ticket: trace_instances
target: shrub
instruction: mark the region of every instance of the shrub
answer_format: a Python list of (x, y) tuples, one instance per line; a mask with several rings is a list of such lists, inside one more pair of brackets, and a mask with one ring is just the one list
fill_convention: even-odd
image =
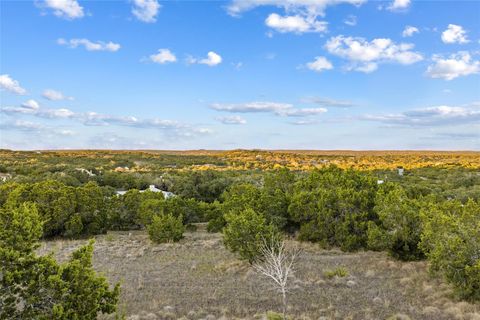
[(331, 270), (327, 270), (323, 272), (324, 277), (330, 279), (336, 276), (339, 277), (344, 277), (348, 276), (348, 272), (346, 268), (344, 267), (338, 267), (335, 269)]
[(373, 209), (376, 191), (378, 187), (376, 181), (371, 176), (351, 170), (342, 170), (335, 167), (319, 170), (315, 170), (306, 177), (298, 181), (295, 185), (288, 209), (290, 218), (300, 226), (299, 239), (317, 242), (324, 246), (339, 246), (344, 250), (350, 251), (365, 247), (367, 243), (367, 227), (369, 221), (377, 221), (377, 216)]
[(271, 311), (268, 311), (266, 315), (266, 319), (269, 320), (284, 320), (284, 316), (282, 314)]
[(421, 236), (421, 241), (420, 246), (425, 252), (430, 262), (431, 272), (443, 274), (445, 278), (454, 285), (456, 291), (461, 297), (472, 300), (480, 300), (480, 204), (470, 200), (464, 206), (458, 201), (449, 201), (439, 204), (432, 204), (421, 212), (424, 223), (424, 230)]
[(152, 218), (151, 224), (147, 226), (148, 233), (151, 240), (156, 243), (176, 242), (183, 238), (183, 234), (185, 231), (185, 227), (182, 222), (183, 218), (182, 216), (175, 217), (171, 214), (165, 214), (161, 215), (157, 215)]
[(391, 190), (386, 192), (382, 190), (377, 193), (375, 211), (379, 218), (379, 225), (370, 220), (368, 227), (368, 248), (376, 250), (387, 250), (393, 257), (403, 260), (417, 260), (423, 258), (424, 254), (418, 246), (422, 229), (422, 225), (419, 213), (421, 205), (419, 200), (409, 199), (405, 191), (400, 187), (395, 187)]
[(224, 216), (223, 207), (218, 201), (215, 201), (207, 206), (205, 209), (205, 218), (206, 218), (208, 222), (207, 227), (207, 231), (210, 232), (221, 232), (224, 227), (225, 227), (226, 223)]
[(68, 262), (60, 264), (55, 261), (52, 254), (45, 256), (37, 256), (35, 249), (39, 247), (38, 242), (43, 232), (43, 221), (35, 205), (30, 203), (23, 203), (17, 209), (0, 209), (0, 275), (0, 319), (38, 319), (43, 320), (50, 319), (61, 320), (76, 319), (95, 320), (100, 313), (115, 313), (119, 295), (119, 287), (118, 283), (111, 291), (106, 278), (97, 275), (92, 266), (93, 241), (75, 251)]
[(67, 237), (75, 237), (80, 236), (83, 230), (83, 224), (80, 215), (76, 214), (73, 214), (70, 219), (66, 222), (64, 235)]
[(252, 209), (249, 208), (237, 213), (237, 212), (232, 211), (225, 215), (225, 219), (227, 224), (223, 231), (224, 244), (230, 251), (238, 253), (241, 258), (249, 261), (249, 263), (253, 263), (260, 254), (261, 248), (265, 239), (279, 238), (280, 235), (275, 227), (271, 224), (267, 224), (264, 216), (256, 212)]

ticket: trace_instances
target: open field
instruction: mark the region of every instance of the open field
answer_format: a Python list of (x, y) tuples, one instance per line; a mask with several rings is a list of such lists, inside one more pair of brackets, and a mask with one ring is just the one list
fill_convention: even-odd
[[(122, 287), (120, 311), (127, 315), (127, 319), (150, 319), (261, 319), (268, 310), (281, 310), (280, 296), (270, 289), (269, 282), (253, 272), (248, 265), (240, 261), (224, 248), (220, 234), (210, 234), (200, 229), (195, 232), (188, 232), (183, 240), (174, 244), (152, 244), (144, 231), (120, 232), (110, 232), (106, 235), (96, 236), (94, 259), (95, 268), (105, 274), (113, 282), (121, 281)], [(401, 262), (393, 260), (384, 253), (371, 252), (346, 253), (336, 250), (324, 250), (313, 244), (299, 243), (304, 251), (298, 261), (296, 276), (293, 280), (288, 312), (296, 319), (454, 319), (480, 320), (480, 306), (454, 300), (448, 285), (439, 280), (428, 277), (426, 262)], [(71, 252), (87, 240), (57, 240), (43, 242), (39, 252), (45, 253), (53, 250), (60, 260), (66, 259)], [(349, 274), (342, 278), (335, 277), (328, 279), (323, 272), (344, 266)]]

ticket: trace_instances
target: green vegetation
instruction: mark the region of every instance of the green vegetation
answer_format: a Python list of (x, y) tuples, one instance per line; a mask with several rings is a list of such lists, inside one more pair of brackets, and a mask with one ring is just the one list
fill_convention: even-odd
[(291, 203), (288, 209), (290, 217), (300, 226), (299, 239), (318, 242), (324, 246), (338, 246), (345, 250), (354, 250), (366, 247), (367, 239), (367, 226), (369, 221), (377, 221), (377, 216), (373, 209), (375, 204), (375, 196), (377, 188), (377, 182), (373, 177), (351, 170), (344, 171), (333, 167), (320, 170), (314, 170), (307, 176), (296, 183), (291, 198)]
[(156, 215), (152, 218), (152, 222), (149, 224), (147, 226), (148, 233), (151, 240), (156, 243), (176, 242), (182, 239), (185, 231), (185, 227), (183, 224), (181, 215), (176, 217), (171, 214), (162, 214), (160, 215)]
[[(114, 230), (146, 230), (154, 242), (177, 242), (193, 223), (204, 222), (210, 232), (223, 232), (225, 246), (250, 263), (255, 261), (262, 240), (272, 235), (295, 237), (300, 240), (316, 243), (325, 248), (338, 247), (345, 251), (368, 250), (387, 251), (392, 257), (405, 261), (428, 259), (433, 273), (443, 275), (456, 289), (460, 298), (480, 300), (479, 225), (480, 180), (478, 154), (414, 154), (333, 154), (250, 151), (240, 151), (223, 153), (195, 152), (191, 153), (121, 152), (59, 152), (45, 153), (0, 151), (4, 157), (0, 161), (0, 172), (7, 174), (4, 182), (0, 182), (0, 205), (2, 212), (14, 216), (23, 211), (34, 212), (24, 218), (42, 221), (32, 227), (33, 239), (68, 238), (84, 238)], [(176, 196), (165, 198), (161, 192), (142, 191), (152, 184), (165, 191), (173, 192)], [(52, 257), (33, 257), (46, 263), (55, 275), (59, 267), (52, 267)], [(394, 169), (399, 164), (406, 168), (404, 175), (399, 175)], [(127, 191), (122, 195), (116, 194), (118, 190)], [(87, 248), (81, 255), (89, 255)]]
[(344, 277), (348, 276), (348, 272), (346, 268), (344, 267), (338, 267), (332, 270), (328, 270), (324, 271), (323, 276), (329, 279), (336, 277)]
[(275, 226), (267, 223), (265, 217), (261, 214), (255, 212), (252, 208), (248, 208), (237, 213), (231, 212), (225, 216), (227, 224), (223, 231), (224, 237), (224, 245), (233, 252), (237, 252), (241, 258), (246, 260), (250, 263), (253, 263), (259, 255), (262, 246), (265, 240), (275, 238), (279, 236), (278, 232)]
[(370, 221), (368, 227), (368, 248), (376, 250), (386, 250), (394, 257), (403, 260), (416, 260), (424, 257), (424, 252), (418, 247), (422, 230), (422, 224), (419, 213), (423, 202), (416, 199), (410, 199), (401, 187), (393, 185), (382, 189), (377, 194), (375, 210), (379, 218), (379, 224)]
[(0, 266), (0, 319), (97, 319), (98, 312), (109, 314), (115, 312), (119, 294), (119, 287), (118, 283), (111, 291), (107, 280), (103, 277), (97, 275), (92, 266), (93, 241), (73, 252), (70, 261), (59, 265), (51, 255), (39, 256), (34, 252), (38, 247), (38, 241), (42, 233), (42, 223), (39, 212), (33, 203), (25, 203), (14, 209), (2, 209), (0, 213)]
[(431, 270), (445, 276), (447, 280), (454, 285), (459, 295), (465, 298), (473, 300), (480, 300), (480, 204), (470, 200), (464, 205), (457, 201), (446, 202), (439, 204), (432, 204), (421, 212), (425, 222), (425, 227), (421, 239), (420, 247), (425, 251), (431, 265)]

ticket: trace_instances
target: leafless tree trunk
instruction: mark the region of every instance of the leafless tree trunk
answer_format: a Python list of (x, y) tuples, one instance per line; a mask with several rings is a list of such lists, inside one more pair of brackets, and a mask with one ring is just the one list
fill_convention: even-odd
[(286, 320), (287, 308), (287, 298), (289, 279), (293, 276), (295, 269), (295, 263), (300, 251), (297, 247), (290, 249), (287, 248), (284, 240), (279, 240), (273, 237), (267, 241), (265, 238), (261, 248), (260, 257), (253, 265), (254, 270), (260, 274), (272, 280), (275, 287), (282, 295), (283, 310), (283, 319)]

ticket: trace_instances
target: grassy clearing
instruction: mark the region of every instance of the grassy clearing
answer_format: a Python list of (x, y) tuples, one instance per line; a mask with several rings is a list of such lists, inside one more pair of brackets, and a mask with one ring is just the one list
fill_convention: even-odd
[[(281, 297), (272, 290), (268, 281), (253, 272), (249, 266), (224, 249), (220, 234), (209, 234), (200, 228), (195, 232), (187, 232), (185, 238), (174, 244), (152, 244), (145, 232), (115, 232), (96, 237), (94, 264), (96, 269), (106, 274), (112, 282), (121, 281), (122, 287), (120, 309), (130, 320), (181, 319), (264, 319), (268, 310), (281, 311)], [(480, 306), (453, 300), (449, 286), (438, 280), (428, 277), (426, 262), (398, 262), (388, 257), (385, 253), (371, 252), (346, 253), (336, 250), (323, 250), (314, 244), (300, 243), (303, 252), (298, 261), (296, 277), (292, 281), (288, 313), (295, 319), (446, 319), (480, 320)], [(59, 259), (64, 259), (85, 240), (57, 240), (43, 243), (40, 251), (44, 253), (53, 250)], [(325, 276), (333, 272), (333, 276)]]

